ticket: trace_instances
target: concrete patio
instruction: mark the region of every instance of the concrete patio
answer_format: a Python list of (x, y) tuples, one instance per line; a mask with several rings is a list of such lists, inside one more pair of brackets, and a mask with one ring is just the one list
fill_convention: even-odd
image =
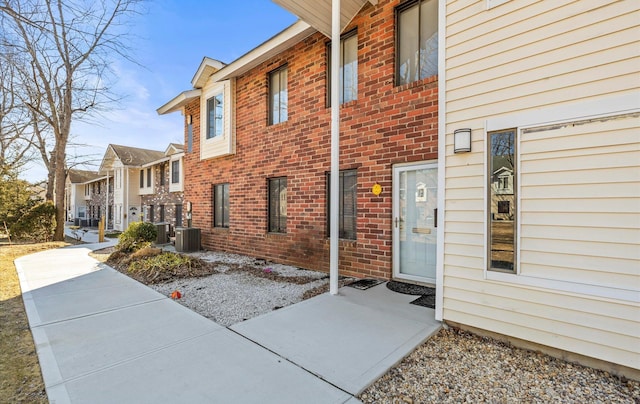
[(441, 327), (434, 319), (434, 310), (407, 304), (416, 297), (390, 292), (383, 284), (364, 291), (344, 287), (338, 296), (324, 295), (224, 328), (88, 256), (89, 250), (105, 247), (109, 242), (51, 250), (23, 257), (16, 261), (26, 307), (49, 399), (52, 403), (115, 402), (121, 403), (160, 402), (224, 402), (297, 403), (302, 402), (335, 403), (358, 402), (355, 396)]

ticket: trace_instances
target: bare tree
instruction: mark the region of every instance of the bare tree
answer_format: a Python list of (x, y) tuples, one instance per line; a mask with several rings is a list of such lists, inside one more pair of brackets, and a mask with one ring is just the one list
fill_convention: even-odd
[[(53, 184), (53, 195), (56, 208), (56, 223), (55, 240), (64, 240), (64, 198), (66, 167), (66, 156), (72, 120), (82, 120), (102, 110), (115, 99), (108, 85), (110, 77), (110, 65), (115, 59), (122, 58), (130, 60), (126, 40), (128, 36), (127, 25), (133, 15), (138, 13), (139, 0), (0, 0), (0, 22), (6, 47), (11, 47), (14, 51), (11, 60), (18, 74), (17, 81), (24, 91), (19, 92), (23, 102), (32, 114), (33, 134), (49, 173), (49, 182)], [(46, 134), (51, 134), (51, 145), (46, 142)]]
[[(17, 93), (19, 89), (15, 88), (13, 79), (15, 70), (11, 64), (3, 64), (3, 68), (0, 71), (0, 176), (13, 172), (19, 172), (21, 168), (32, 159), (31, 146), (33, 136), (28, 133), (28, 118), (29, 112), (21, 104)], [(2, 54), (7, 56), (7, 52)]]

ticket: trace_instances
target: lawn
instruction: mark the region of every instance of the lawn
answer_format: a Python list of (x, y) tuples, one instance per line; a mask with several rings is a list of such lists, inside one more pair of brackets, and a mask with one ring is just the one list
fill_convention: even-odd
[(62, 242), (50, 242), (52, 243), (7, 245), (0, 245), (0, 402), (23, 403), (48, 403), (39, 364), (23, 303), (19, 281), (13, 261), (18, 257), (49, 249), (61, 247), (69, 244)]

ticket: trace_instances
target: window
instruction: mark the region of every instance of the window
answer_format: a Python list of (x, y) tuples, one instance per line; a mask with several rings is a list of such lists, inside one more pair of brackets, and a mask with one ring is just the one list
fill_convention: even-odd
[(144, 188), (144, 170), (140, 170), (139, 177), (139, 184), (140, 188)]
[(397, 42), (396, 81), (399, 86), (437, 75), (438, 71), (438, 0), (419, 0), (407, 2), (397, 8)]
[(166, 175), (165, 172), (165, 165), (164, 163), (159, 165), (159, 171), (160, 177), (159, 181), (161, 186), (165, 185), (165, 179)]
[(177, 160), (171, 162), (171, 181), (174, 185), (175, 184), (180, 182), (180, 164), (179, 160)]
[(225, 184), (214, 185), (213, 190), (214, 226), (215, 227), (229, 228), (229, 184), (227, 183)]
[[(345, 170), (340, 172), (339, 185), (339, 238), (356, 240), (357, 196), (357, 170)], [(331, 198), (330, 191), (330, 173), (327, 176), (327, 231), (330, 235), (330, 202)]]
[[(355, 100), (357, 99), (358, 75), (357, 48), (358, 50), (357, 31), (353, 31), (341, 37), (340, 50), (339, 93), (340, 104)], [(331, 44), (329, 44), (327, 49), (328, 61), (328, 81), (327, 79), (328, 88), (327, 92), (328, 98), (327, 106), (331, 104)]]
[(110, 204), (108, 207), (108, 220), (112, 221), (111, 220), (113, 219), (113, 208)]
[(159, 205), (159, 221), (161, 222), (165, 222), (165, 205), (161, 205), (163, 204)]
[(85, 196), (89, 196), (90, 194), (90, 188), (89, 184), (86, 184), (84, 188), (84, 192)]
[(269, 73), (269, 124), (275, 124), (283, 122), (288, 119), (288, 103), (287, 80), (287, 67), (285, 66)]
[(187, 127), (187, 152), (191, 154), (193, 147), (193, 131), (192, 116), (188, 114), (187, 119), (188, 124)]
[(147, 168), (146, 175), (147, 173), (147, 187), (152, 187), (152, 170), (151, 168)]
[(509, 214), (510, 212), (510, 201), (498, 201), (497, 204), (498, 213), (503, 214)]
[(154, 205), (149, 205), (149, 210), (148, 208), (149, 216), (149, 222), (155, 222), (155, 218)]
[[(516, 159), (515, 141), (516, 129), (511, 129), (489, 133), (489, 167), (490, 173), (489, 196), (488, 194), (490, 216), (489, 221), (489, 269), (516, 272), (515, 260), (516, 244), (516, 213), (517, 209), (513, 183), (515, 177)], [(505, 183), (510, 191), (505, 193)]]
[(207, 100), (207, 128), (206, 139), (213, 138), (217, 136), (222, 136), (224, 132), (224, 101), (223, 92), (215, 95)]
[(100, 194), (101, 192), (101, 184), (99, 181), (97, 184), (97, 194)]
[(175, 207), (175, 227), (181, 227), (182, 225), (182, 204), (176, 204)]
[(268, 220), (269, 232), (286, 233), (287, 209), (287, 177), (281, 178), (273, 178), (268, 180), (268, 197), (269, 201), (268, 216)]

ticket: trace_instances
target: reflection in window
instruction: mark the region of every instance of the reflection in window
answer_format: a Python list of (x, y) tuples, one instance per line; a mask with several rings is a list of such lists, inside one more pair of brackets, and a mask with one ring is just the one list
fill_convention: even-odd
[(490, 182), (489, 187), (490, 215), (490, 225), (489, 234), (490, 246), (489, 269), (510, 271), (515, 272), (515, 245), (516, 213), (517, 209), (514, 189), (516, 174), (515, 170), (516, 164), (515, 139), (516, 129), (489, 133)]
[(396, 80), (398, 85), (406, 84), (433, 76), (438, 74), (438, 0), (421, 0), (406, 3), (399, 7), (397, 16), (398, 28), (397, 36), (398, 40), (398, 54), (396, 64)]
[[(357, 226), (357, 170), (341, 170), (339, 176), (339, 238), (345, 239), (356, 240)], [(330, 202), (331, 198), (330, 191), (330, 174), (327, 174), (327, 234), (330, 234)]]
[(229, 228), (229, 183), (224, 184), (214, 185), (213, 190), (213, 200), (214, 222), (214, 227)]
[(207, 138), (212, 138), (223, 134), (224, 111), (223, 110), (223, 94), (221, 93), (207, 100)]
[(287, 121), (288, 117), (288, 103), (287, 80), (287, 67), (285, 66), (274, 71), (269, 74), (269, 124), (275, 124)]
[(281, 178), (273, 178), (268, 180), (269, 204), (268, 214), (269, 228), (269, 232), (286, 233), (287, 213), (287, 177)]
[[(358, 73), (357, 50), (358, 46), (357, 37), (357, 32), (353, 31), (345, 35), (341, 40), (340, 54), (339, 83), (339, 100), (340, 104), (352, 101), (357, 99)], [(331, 102), (331, 45), (327, 46), (328, 64), (328, 78), (327, 82), (328, 86), (327, 94), (328, 98), (328, 106)]]

